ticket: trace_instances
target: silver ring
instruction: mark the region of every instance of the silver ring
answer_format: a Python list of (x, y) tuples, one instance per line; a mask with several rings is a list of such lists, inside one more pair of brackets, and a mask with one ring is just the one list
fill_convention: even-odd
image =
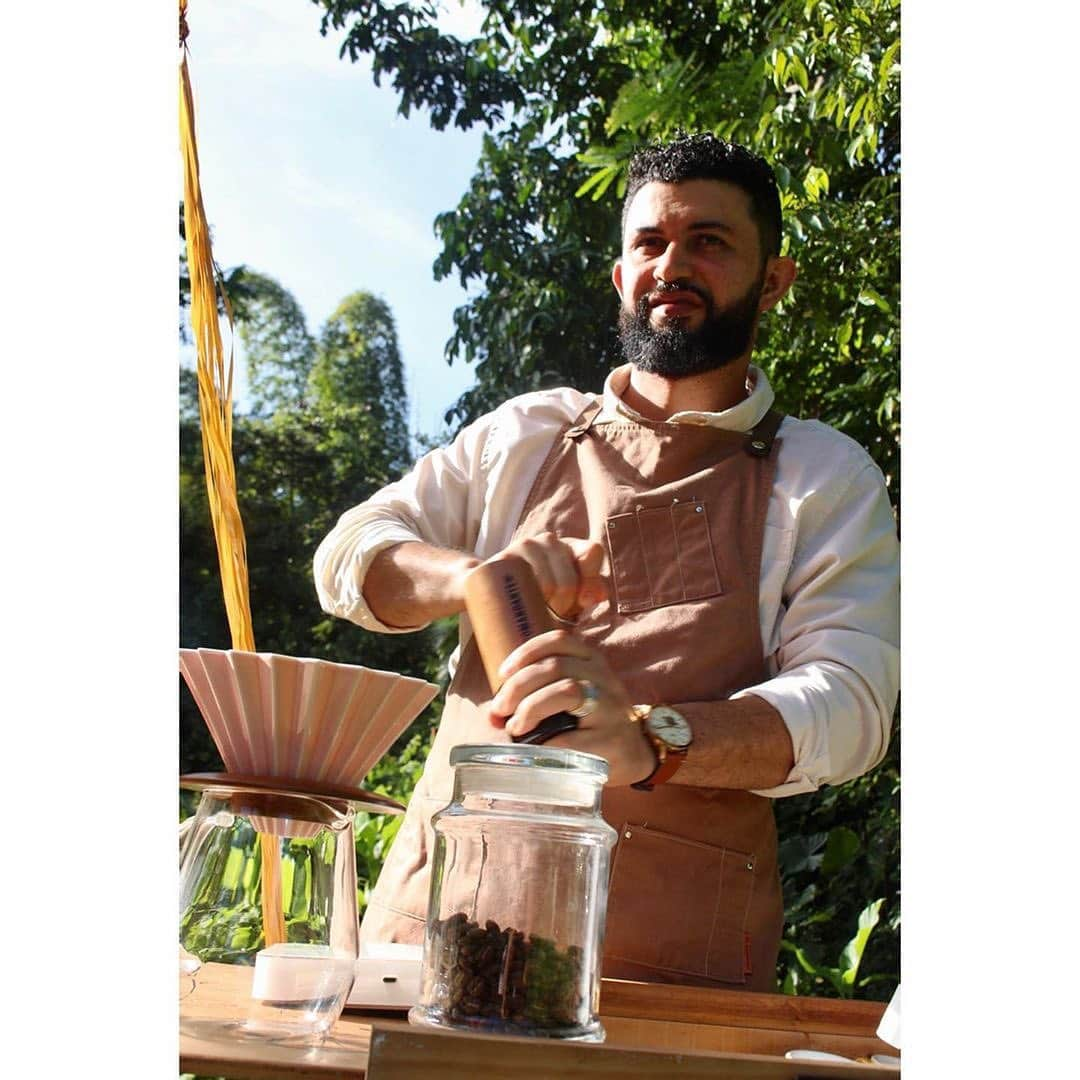
[(599, 701), (599, 694), (597, 688), (590, 680), (581, 679), (577, 681), (581, 694), (582, 701), (574, 708), (567, 711), (579, 719), (584, 719), (591, 715), (596, 709)]

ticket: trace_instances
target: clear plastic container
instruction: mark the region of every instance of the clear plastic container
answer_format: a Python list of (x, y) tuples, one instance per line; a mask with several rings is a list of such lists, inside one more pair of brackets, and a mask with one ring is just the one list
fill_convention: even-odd
[(198, 1037), (318, 1041), (340, 1015), (354, 980), (358, 936), (353, 806), (342, 800), (223, 784), (205, 790), (195, 816), (183, 824), (180, 877), (180, 1029)]
[(463, 745), (450, 752), (455, 778), (451, 804), (432, 817), (435, 838), (420, 999), (409, 1015), (411, 1022), (452, 1028), (599, 1042), (605, 1036), (597, 1015), (610, 853), (617, 835), (600, 815), (600, 795), (608, 774), (607, 762), (594, 755), (542, 745)]

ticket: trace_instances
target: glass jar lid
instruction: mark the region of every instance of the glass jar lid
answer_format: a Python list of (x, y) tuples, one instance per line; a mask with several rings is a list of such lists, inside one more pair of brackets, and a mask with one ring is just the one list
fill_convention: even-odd
[(449, 761), (451, 766), (466, 765), (503, 766), (530, 769), (558, 770), (577, 780), (589, 779), (601, 784), (607, 781), (609, 774), (608, 762), (600, 756), (580, 751), (543, 745), (509, 743), (505, 744), (466, 744), (455, 747), (451, 750)]

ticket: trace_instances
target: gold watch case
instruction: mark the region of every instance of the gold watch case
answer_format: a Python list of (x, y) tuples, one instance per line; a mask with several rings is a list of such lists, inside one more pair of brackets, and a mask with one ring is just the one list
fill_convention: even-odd
[(693, 740), (693, 733), (689, 723), (684, 716), (671, 706), (635, 706), (633, 712), (634, 719), (641, 724), (642, 732), (652, 745), (657, 756), (657, 766), (651, 775), (631, 785), (635, 789), (648, 791), (671, 778), (683, 761)]

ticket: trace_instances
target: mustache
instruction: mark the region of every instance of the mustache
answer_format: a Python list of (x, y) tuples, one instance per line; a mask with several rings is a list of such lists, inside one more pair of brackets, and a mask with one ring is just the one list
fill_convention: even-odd
[(713, 305), (712, 297), (705, 289), (692, 283), (683, 281), (675, 281), (673, 282), (659, 282), (655, 289), (644, 295), (639, 302), (639, 311), (648, 311), (651, 304), (661, 298), (666, 294), (674, 292), (690, 293), (698, 297), (709, 310)]

